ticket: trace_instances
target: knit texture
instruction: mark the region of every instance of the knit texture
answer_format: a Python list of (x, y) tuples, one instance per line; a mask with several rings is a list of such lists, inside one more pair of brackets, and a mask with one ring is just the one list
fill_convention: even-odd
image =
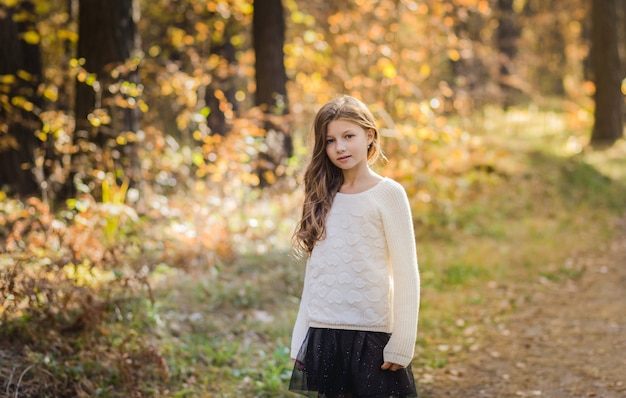
[(309, 327), (372, 331), (391, 333), (391, 337), (384, 350), (385, 361), (407, 366), (413, 358), (416, 337), (420, 292), (418, 267), (411, 213), (406, 193), (400, 184), (389, 178), (385, 178), (375, 186), (363, 192), (355, 194), (336, 193), (326, 224), (326, 237), (317, 243), (307, 262), (301, 303), (292, 337), (291, 356), (296, 357)]

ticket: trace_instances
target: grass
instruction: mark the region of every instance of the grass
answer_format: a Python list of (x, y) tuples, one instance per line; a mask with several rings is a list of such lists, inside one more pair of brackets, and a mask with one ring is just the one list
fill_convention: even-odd
[[(422, 302), (414, 371), (420, 385), (431, 383), (433, 371), (463, 360), (480, 348), (483, 328), (499, 323), (502, 316), (518, 308), (528, 290), (544, 279), (556, 283), (579, 278), (590, 266), (584, 259), (601, 249), (613, 232), (613, 221), (626, 210), (626, 143), (622, 140), (612, 148), (601, 152), (584, 150), (586, 131), (569, 129), (566, 115), (525, 110), (504, 113), (489, 109), (483, 129), (473, 132), (489, 150), (503, 154), (490, 168), (476, 172), (473, 183), (450, 216), (453, 222), (425, 223), (416, 215), (416, 234), (422, 284)], [(26, 354), (40, 376), (74, 380), (88, 395), (102, 397), (135, 396), (180, 397), (291, 397), (285, 388), (291, 371), (289, 351), (291, 329), (296, 315), (305, 264), (261, 235), (246, 243), (246, 251), (229, 255), (228, 260), (206, 266), (194, 252), (193, 265), (183, 269), (162, 263), (149, 276), (152, 294), (145, 290), (111, 303), (101, 327), (73, 337), (52, 339), (59, 344)], [(257, 253), (247, 249), (255, 243), (275, 249)], [(288, 232), (269, 240), (288, 243)], [(0, 354), (0, 369), (9, 369), (7, 360)], [(285, 214), (284, 225), (294, 222)], [(69, 358), (63, 352), (81, 353)], [(260, 223), (266, 214), (255, 214)], [(256, 208), (263, 212), (262, 204), (255, 203)], [(276, 230), (290, 231), (282, 225)]]
[(165, 304), (160, 311), (166, 329), (161, 332), (163, 342), (175, 341), (164, 354), (170, 367), (170, 385), (184, 387), (170, 392), (182, 396), (206, 396), (235, 397), (240, 396), (273, 397), (284, 393), (285, 385), (291, 372), (288, 346), (291, 326), (294, 320), (300, 283), (295, 276), (301, 268), (289, 254), (279, 252), (260, 256), (252, 255), (240, 257), (231, 264), (222, 265), (217, 273), (206, 275), (200, 270), (167, 278), (156, 291), (157, 302)]

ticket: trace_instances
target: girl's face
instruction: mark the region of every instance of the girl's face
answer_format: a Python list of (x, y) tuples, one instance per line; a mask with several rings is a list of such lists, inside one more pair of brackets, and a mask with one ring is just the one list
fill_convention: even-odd
[(344, 171), (348, 171), (357, 167), (367, 166), (367, 160), (368, 146), (373, 142), (374, 133), (372, 129), (366, 130), (356, 124), (346, 120), (339, 119), (330, 122), (327, 127), (326, 138), (326, 153), (331, 162), (336, 166)]

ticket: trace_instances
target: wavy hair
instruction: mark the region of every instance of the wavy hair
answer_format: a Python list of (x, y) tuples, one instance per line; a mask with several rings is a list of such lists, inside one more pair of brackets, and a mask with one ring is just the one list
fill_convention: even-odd
[(328, 123), (337, 120), (344, 120), (357, 124), (366, 131), (373, 130), (373, 142), (368, 148), (367, 158), (368, 164), (372, 164), (379, 158), (384, 156), (380, 147), (379, 133), (372, 113), (362, 101), (350, 96), (343, 96), (330, 101), (322, 106), (316, 115), (314, 122), (314, 145), (311, 160), (305, 172), (304, 179), (305, 195), (301, 219), (294, 233), (294, 245), (300, 254), (310, 255), (317, 241), (325, 238), (326, 232), (326, 220), (334, 198), (343, 183), (343, 174), (341, 169), (332, 164), (326, 153), (326, 138)]

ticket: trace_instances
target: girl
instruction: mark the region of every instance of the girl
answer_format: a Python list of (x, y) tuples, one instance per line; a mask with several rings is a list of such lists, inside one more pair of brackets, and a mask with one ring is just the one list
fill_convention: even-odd
[(295, 245), (308, 257), (301, 301), (292, 337), (291, 354), (295, 362), (289, 390), (311, 397), (328, 398), (385, 397), (418, 397), (410, 365), (414, 353), (419, 303), (419, 278), (412, 218), (406, 193), (399, 183), (376, 174), (369, 166), (381, 155), (379, 134), (372, 114), (363, 103), (353, 97), (343, 96), (327, 103), (317, 113), (314, 124), (315, 139), (312, 159), (304, 175), (305, 198), (301, 220), (294, 234)]

